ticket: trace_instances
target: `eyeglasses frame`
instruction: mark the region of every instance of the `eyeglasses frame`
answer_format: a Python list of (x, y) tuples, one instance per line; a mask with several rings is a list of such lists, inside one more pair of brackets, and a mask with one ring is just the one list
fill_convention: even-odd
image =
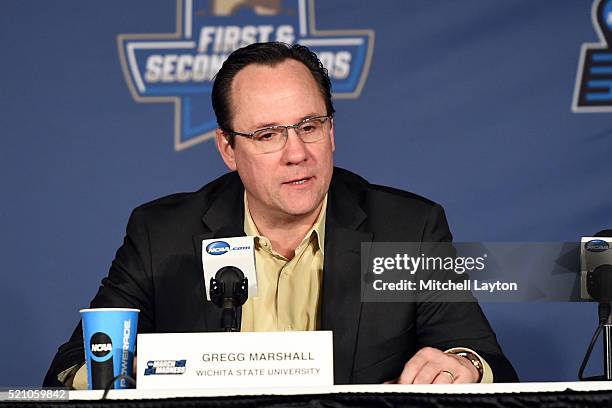
[[(303, 119), (297, 123), (292, 125), (276, 125), (262, 128), (254, 131), (250, 133), (246, 133), (238, 132), (231, 130), (223, 130), (223, 132), (229, 135), (234, 136), (240, 136), (248, 138), (253, 140), (255, 134), (266, 130), (274, 130), (284, 128), (286, 136), (285, 141), (285, 145), (288, 138), (288, 133), (291, 128), (297, 131), (300, 126), (305, 123), (317, 119), (321, 119), (325, 118), (326, 120), (322, 122), (323, 126), (328, 120), (333, 124), (333, 115), (321, 115)], [(300, 138), (304, 143), (316, 143), (314, 142), (305, 142)]]

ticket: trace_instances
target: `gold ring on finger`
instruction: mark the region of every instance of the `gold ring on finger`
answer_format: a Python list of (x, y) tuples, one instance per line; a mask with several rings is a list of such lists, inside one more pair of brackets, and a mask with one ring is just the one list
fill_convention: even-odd
[(455, 378), (454, 374), (451, 372), (447, 370), (441, 370), (440, 373), (441, 374), (443, 373), (449, 376), (450, 376), (451, 382), (452, 383), (454, 382)]

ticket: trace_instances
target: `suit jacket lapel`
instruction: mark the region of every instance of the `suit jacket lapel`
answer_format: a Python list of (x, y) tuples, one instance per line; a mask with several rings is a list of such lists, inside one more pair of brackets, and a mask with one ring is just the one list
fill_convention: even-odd
[(325, 248), (321, 311), (321, 329), (334, 331), (334, 371), (335, 383), (349, 383), (352, 371), (361, 309), (361, 242), (372, 242), (372, 234), (358, 229), (366, 220), (366, 215), (359, 205), (358, 193), (348, 188), (335, 177), (330, 188), (326, 218)]

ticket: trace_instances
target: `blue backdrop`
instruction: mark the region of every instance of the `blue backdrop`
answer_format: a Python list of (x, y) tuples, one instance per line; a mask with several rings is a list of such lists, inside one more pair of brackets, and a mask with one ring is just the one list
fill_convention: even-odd
[[(318, 30), (361, 30), (362, 45), (351, 48), (355, 71), (362, 57), (362, 90), (336, 100), (336, 164), (354, 171), (375, 182), (417, 192), (444, 205), (456, 241), (575, 241), (612, 224), (612, 184), (609, 180), (612, 151), (612, 113), (573, 113), (571, 109), (582, 43), (600, 42), (591, 19), (591, 1), (475, 0), (383, 0), (379, 1), (327, 0), (312, 4)], [(138, 103), (123, 72), (117, 38), (121, 34), (174, 33), (186, 3), (164, 0), (61, 1), (5, 0), (0, 3), (0, 146), (2, 282), (0, 286), (1, 357), (6, 368), (0, 371), (0, 385), (39, 385), (57, 347), (69, 337), (78, 320), (78, 309), (88, 305), (123, 238), (125, 223), (132, 207), (162, 195), (198, 188), (226, 171), (210, 140), (176, 150), (175, 108), (172, 103)], [(483, 304), (503, 347), (524, 381), (576, 380), (578, 367), (597, 322), (594, 304), (563, 303)], [(303, 11), (298, 1), (285, 1), (275, 19), (291, 21), (296, 30)], [(193, 4), (193, 18), (205, 24), (218, 25), (212, 5)], [(231, 17), (261, 21), (250, 9), (242, 9)], [(204, 124), (207, 105), (200, 103), (192, 113)], [(601, 368), (598, 355), (591, 371)], [(366, 48), (372, 52), (369, 68), (367, 62)]]

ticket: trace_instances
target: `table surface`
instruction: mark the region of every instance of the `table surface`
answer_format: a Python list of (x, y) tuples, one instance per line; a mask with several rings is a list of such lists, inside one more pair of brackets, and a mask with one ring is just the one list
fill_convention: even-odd
[[(224, 388), (174, 389), (140, 390), (136, 389), (124, 390), (110, 390), (107, 399), (153, 399), (199, 397), (242, 396), (269, 395), (308, 395), (346, 393), (421, 393), (444, 394), (495, 394), (537, 392), (561, 392), (566, 390), (581, 391), (612, 391), (612, 381), (597, 381), (595, 382), (545, 382), (523, 383), (471, 384), (439, 385), (340, 385), (324, 387), (244, 388)], [(103, 391), (99, 390), (90, 391), (69, 391), (69, 400), (93, 400), (102, 398)]]

